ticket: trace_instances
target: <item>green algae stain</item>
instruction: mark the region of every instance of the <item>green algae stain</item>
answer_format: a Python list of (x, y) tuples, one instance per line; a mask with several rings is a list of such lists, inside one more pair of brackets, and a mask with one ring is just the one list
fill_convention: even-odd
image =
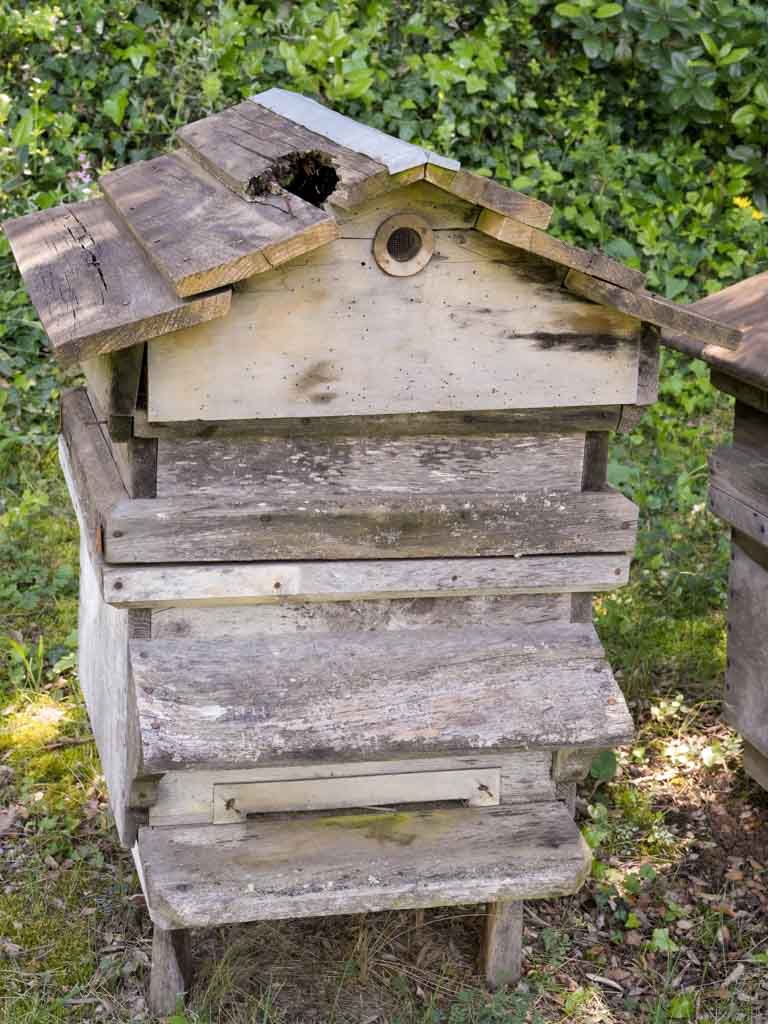
[(380, 813), (341, 815), (320, 819), (317, 823), (317, 827), (358, 830), (364, 833), (366, 837), (382, 842), (390, 842), (404, 846), (409, 845), (416, 839), (416, 834), (403, 831), (412, 821), (412, 815), (405, 812)]

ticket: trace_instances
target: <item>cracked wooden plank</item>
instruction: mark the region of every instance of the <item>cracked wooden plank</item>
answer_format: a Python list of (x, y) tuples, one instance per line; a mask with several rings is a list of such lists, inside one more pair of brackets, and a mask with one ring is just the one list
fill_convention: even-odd
[(142, 771), (147, 775), (174, 769), (227, 769), (306, 761), (362, 760), (405, 756), (448, 755), (508, 749), (605, 748), (625, 742), (632, 736), (632, 721), (591, 624), (543, 623), (448, 628), (441, 626), (409, 631), (260, 636), (226, 642), (226, 658), (220, 640), (131, 640), (130, 654), (142, 739)]
[(522, 223), (538, 229), (547, 229), (554, 210), (548, 204), (507, 187), (489, 178), (464, 170), (451, 170), (428, 163), (425, 173), (427, 181), (473, 204), (503, 217), (513, 217)]
[(194, 158), (235, 193), (248, 201), (257, 199), (264, 179), (269, 177), (286, 158), (295, 153), (320, 152), (329, 158), (338, 178), (329, 197), (330, 201), (345, 208), (352, 207), (377, 194), (402, 184), (399, 176), (391, 175), (385, 165), (346, 148), (251, 101), (247, 100), (233, 107), (195, 122), (178, 130), (176, 138)]
[(221, 290), (186, 300), (180, 298), (146, 258), (143, 251), (104, 200), (96, 199), (41, 211), (4, 223), (4, 228), (31, 299), (49, 338), (54, 356), (65, 366), (96, 355), (125, 348), (149, 339), (227, 315), (230, 302), (230, 290)]
[(185, 151), (177, 152), (123, 167), (102, 177), (99, 182), (109, 202), (123, 219), (153, 263), (180, 296), (190, 296), (264, 272), (320, 246), (338, 236), (338, 228), (332, 215), (276, 185), (257, 201), (245, 202), (208, 172)]
[(484, 902), (504, 898), (525, 899), (562, 895), (576, 891), (586, 878), (591, 861), (589, 850), (566, 809), (557, 802), (521, 807), (462, 808), (306, 815), (231, 825), (141, 830), (138, 849), (150, 916), (163, 927), (201, 927), (238, 922)]

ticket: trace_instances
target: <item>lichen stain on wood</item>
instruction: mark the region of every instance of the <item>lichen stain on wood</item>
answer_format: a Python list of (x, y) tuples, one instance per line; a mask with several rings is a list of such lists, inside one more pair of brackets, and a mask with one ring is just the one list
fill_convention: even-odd
[(316, 149), (303, 152), (291, 152), (275, 160), (266, 171), (252, 177), (247, 184), (247, 195), (254, 198), (270, 195), (282, 188), (317, 207), (321, 206), (335, 190), (340, 179), (332, 160), (328, 155)]
[(384, 843), (388, 842), (403, 846), (411, 845), (417, 837), (415, 832), (405, 831), (413, 821), (413, 814), (396, 810), (395, 812), (340, 815), (318, 819), (314, 824), (319, 828), (329, 828), (350, 829), (361, 831), (366, 837)]
[[(323, 359), (312, 364), (297, 378), (294, 385), (297, 392), (306, 397), (313, 403), (329, 403), (336, 397), (336, 393), (326, 388), (339, 380), (339, 373), (332, 361)], [(316, 390), (324, 387), (326, 390)]]

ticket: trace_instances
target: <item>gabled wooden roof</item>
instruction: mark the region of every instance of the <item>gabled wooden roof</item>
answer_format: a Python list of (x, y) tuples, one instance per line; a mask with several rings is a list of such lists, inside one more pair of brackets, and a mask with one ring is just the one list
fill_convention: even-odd
[(733, 351), (711, 344), (702, 345), (686, 335), (670, 330), (663, 333), (662, 342), (683, 352), (703, 359), (718, 371), (768, 391), (768, 271), (741, 281), (694, 303), (690, 309), (729, 325), (743, 332), (743, 341), (739, 348)]
[(322, 246), (340, 234), (333, 208), (352, 209), (370, 198), (422, 179), (479, 207), (475, 228), (501, 241), (551, 260), (569, 270), (564, 286), (578, 294), (689, 336), (694, 346), (709, 342), (730, 348), (738, 344), (740, 332), (644, 291), (644, 275), (604, 255), (566, 244), (545, 232), (553, 211), (547, 204), (460, 168), (459, 163), (345, 117), (304, 96), (281, 89), (270, 89), (229, 109), (186, 126), (176, 133), (181, 147), (163, 156), (125, 166), (100, 178), (104, 198), (49, 209), (7, 222), (4, 226), (23, 277), (58, 360), (65, 365), (228, 314), (231, 285)]

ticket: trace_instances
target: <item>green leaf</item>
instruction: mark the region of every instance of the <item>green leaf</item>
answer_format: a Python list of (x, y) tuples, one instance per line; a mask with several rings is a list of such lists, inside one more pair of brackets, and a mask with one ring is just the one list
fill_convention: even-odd
[(694, 98), (696, 102), (702, 109), (712, 111), (719, 108), (720, 102), (713, 92), (709, 89), (703, 86), (697, 86), (694, 90)]
[(670, 953), (678, 951), (680, 947), (671, 939), (668, 928), (654, 928), (650, 946), (653, 951), (658, 952)]
[(721, 66), (726, 66), (737, 63), (742, 60), (750, 53), (749, 48), (741, 47), (742, 48), (737, 48), (724, 57), (720, 58), (719, 62)]
[(116, 126), (120, 127), (124, 118), (128, 100), (128, 89), (122, 89), (113, 93), (105, 99), (102, 105), (102, 110), (113, 122)]
[(757, 103), (758, 103), (762, 106), (768, 107), (768, 87), (765, 83), (761, 81), (755, 87), (753, 91), (753, 97)]
[(601, 40), (596, 37), (587, 37), (582, 40), (582, 46), (586, 56), (590, 59), (595, 59), (600, 55), (602, 48)]
[(11, 139), (14, 149), (20, 149), (31, 144), (34, 133), (34, 115), (31, 110), (27, 110), (17, 122), (14, 128)]
[(607, 781), (614, 777), (617, 767), (617, 761), (615, 752), (608, 750), (600, 753), (593, 760), (590, 769), (590, 776), (595, 779), (601, 781)]
[(695, 1002), (693, 996), (686, 993), (676, 995), (670, 1002), (667, 1013), (669, 1018), (673, 1020), (688, 1020), (692, 1019), (695, 1011)]
[(622, 13), (623, 9), (621, 4), (617, 3), (604, 3), (594, 12), (594, 16), (599, 19), (605, 19), (610, 18)]
[(202, 90), (205, 98), (210, 105), (219, 97), (222, 91), (222, 84), (220, 76), (215, 72), (209, 72), (202, 78)]
[(556, 13), (563, 17), (580, 17), (583, 12), (581, 8), (575, 4), (564, 2), (556, 5), (555, 9)]
[(738, 127), (746, 127), (753, 123), (758, 113), (758, 109), (749, 103), (737, 109), (731, 117), (731, 123)]
[(700, 38), (707, 52), (711, 57), (716, 58), (719, 56), (719, 49), (713, 38), (708, 33), (700, 33)]

